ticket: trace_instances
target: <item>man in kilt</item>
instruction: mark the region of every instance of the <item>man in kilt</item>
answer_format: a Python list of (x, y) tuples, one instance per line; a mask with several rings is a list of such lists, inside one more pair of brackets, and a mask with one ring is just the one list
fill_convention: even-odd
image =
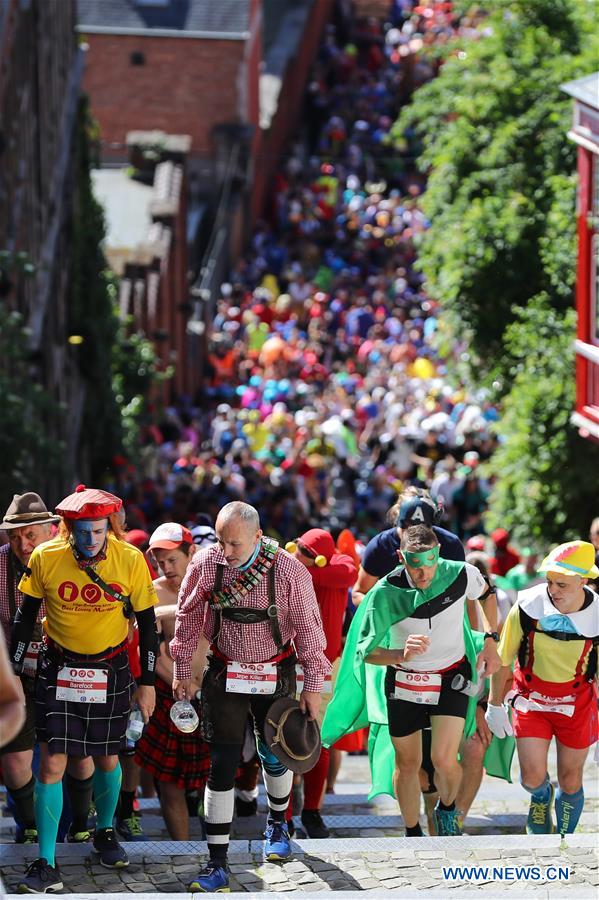
[[(17, 843), (37, 843), (38, 837), (35, 820), (34, 800), (33, 753), (36, 740), (35, 731), (35, 676), (45, 608), (41, 604), (30, 643), (27, 649), (20, 681), (24, 697), (26, 716), (24, 725), (14, 739), (0, 749), (3, 779), (17, 826), (15, 839)], [(0, 525), (7, 534), (9, 543), (0, 548), (0, 623), (9, 646), (16, 612), (23, 598), (18, 587), (35, 547), (51, 539), (53, 527), (61, 518), (49, 512), (40, 496), (32, 491), (19, 495), (15, 494)], [(70, 759), (64, 782), (66, 789), (72, 818), (67, 835), (67, 842), (83, 843), (91, 840), (88, 818), (92, 795), (93, 764), (88, 757)], [(65, 827), (70, 823), (62, 821), (60, 826)]]
[[(11, 642), (11, 655), (15, 671), (20, 673), (41, 602), (45, 602), (44, 637), (38, 664), (36, 687), (36, 732), (40, 747), (40, 773), (35, 789), (35, 807), (40, 857), (29, 866), (17, 889), (21, 893), (55, 892), (63, 888), (55, 858), (57, 827), (62, 808), (62, 779), (68, 758), (92, 756), (95, 766), (93, 782), (98, 821), (93, 845), (104, 867), (128, 866), (127, 855), (117, 841), (112, 826), (122, 778), (117, 754), (123, 747), (132, 698), (148, 721), (155, 704), (154, 679), (158, 645), (154, 609), (156, 595), (142, 553), (126, 542), (117, 515), (123, 502), (113, 494), (80, 486), (55, 509), (62, 519), (57, 538), (35, 548), (18, 587), (24, 596), (15, 618)], [(132, 609), (140, 632), (141, 681), (131, 698), (134, 685), (129, 668), (127, 650), (128, 615)]]
[(298, 659), (304, 670), (304, 688), (300, 698), (301, 710), (314, 720), (318, 715), (324, 678), (332, 668), (325, 654), (326, 639), (310, 573), (299, 561), (262, 534), (257, 510), (245, 503), (236, 500), (222, 507), (215, 525), (218, 544), (196, 553), (181, 585), (175, 632), (169, 648), (174, 661), (173, 692), (178, 699), (193, 698), (191, 660), (202, 632), (211, 642), (211, 652), (201, 688), (202, 736), (210, 746), (211, 766), (205, 794), (205, 813), (209, 863), (189, 885), (191, 891), (210, 892), (228, 891), (227, 853), (234, 806), (234, 781), (242, 750), (248, 713), (252, 715), (269, 807), (264, 854), (266, 860), (287, 860), (291, 851), (286, 815), (292, 784), (292, 773), (271, 750), (264, 736), (265, 723), (274, 699), (295, 696), (296, 682), (295, 666)]

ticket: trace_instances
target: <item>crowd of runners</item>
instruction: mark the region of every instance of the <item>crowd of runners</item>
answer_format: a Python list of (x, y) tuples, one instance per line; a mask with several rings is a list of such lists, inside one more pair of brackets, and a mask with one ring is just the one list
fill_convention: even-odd
[[(205, 838), (192, 891), (228, 889), (227, 851), (233, 817), (257, 815), (258, 779), (264, 781), (269, 809), (263, 854), (270, 860), (288, 860), (294, 826), (319, 839), (331, 833), (321, 814), (324, 792), (333, 791), (342, 751), (370, 752), (373, 790), (397, 797), (407, 836), (422, 835), (421, 806), (431, 835), (458, 835), (485, 773), (508, 778), (516, 748), (523, 788), (531, 794), (527, 823), (529, 833), (574, 832), (583, 808), (582, 765), (597, 736), (597, 682), (599, 518), (590, 523), (590, 533), (556, 547), (514, 546), (506, 529), (485, 530), (485, 511), (492, 484), (480, 469), (496, 447), (492, 426), (499, 413), (483, 392), (472, 395), (451, 380), (434, 344), (439, 312), (416, 267), (415, 238), (428, 224), (418, 201), (424, 185), (414, 171), (414, 136), (390, 137), (399, 106), (435, 69), (420, 50), (460, 32), (475, 38), (477, 21), (456, 17), (449, 2), (396, 0), (386, 25), (373, 20), (329, 26), (308, 89), (305, 132), (276, 175), (271, 208), (221, 292), (211, 327), (204, 388), (148, 425), (138, 460), (115, 459), (112, 480), (97, 489), (80, 486), (51, 510), (33, 490), (5, 499), (0, 552), (0, 619), (27, 719), (14, 736), (3, 732), (2, 771), (20, 842), (39, 844), (39, 854), (18, 885), (21, 892), (52, 892), (63, 888), (55, 851), (61, 840), (90, 844), (104, 867), (127, 866), (126, 843), (145, 839), (135, 797), (156, 792), (170, 838), (188, 840), (191, 817), (200, 815)], [(548, 772), (547, 752), (554, 737), (558, 752), (557, 789)], [(304, 801), (293, 809), (293, 783)]]

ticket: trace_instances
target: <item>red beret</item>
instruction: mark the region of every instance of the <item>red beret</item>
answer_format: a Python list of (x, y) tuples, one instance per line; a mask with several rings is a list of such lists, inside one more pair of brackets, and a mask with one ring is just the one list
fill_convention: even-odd
[(55, 511), (65, 519), (74, 520), (106, 518), (122, 508), (122, 500), (116, 496), (106, 491), (98, 489), (89, 489), (79, 484), (74, 493), (68, 496), (56, 506)]

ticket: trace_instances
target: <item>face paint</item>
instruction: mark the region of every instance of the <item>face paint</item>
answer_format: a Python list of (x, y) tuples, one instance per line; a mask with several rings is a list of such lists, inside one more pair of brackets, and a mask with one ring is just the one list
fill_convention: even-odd
[(108, 529), (108, 518), (103, 519), (85, 520), (77, 520), (73, 522), (72, 529), (73, 542), (79, 554), (86, 558), (90, 559), (96, 556), (103, 548), (106, 541)]
[(411, 568), (415, 568), (431, 566), (435, 565), (439, 559), (440, 548), (438, 545), (430, 549), (420, 552), (413, 552), (402, 550), (402, 553), (407, 565)]

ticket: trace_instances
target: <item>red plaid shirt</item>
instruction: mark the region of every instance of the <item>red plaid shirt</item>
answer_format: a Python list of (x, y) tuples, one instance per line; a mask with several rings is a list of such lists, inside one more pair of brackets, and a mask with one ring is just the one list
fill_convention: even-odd
[[(283, 643), (294, 641), (298, 658), (305, 671), (304, 690), (319, 692), (331, 666), (324, 653), (326, 640), (311, 577), (306, 567), (285, 551), (279, 549), (275, 559), (275, 590), (279, 623)], [(190, 662), (202, 631), (209, 640), (213, 638), (215, 627), (215, 614), (207, 604), (214, 587), (218, 565), (224, 565), (223, 589), (240, 576), (238, 570), (227, 565), (220, 547), (215, 545), (196, 554), (189, 566), (180, 590), (175, 635), (170, 644), (170, 651), (174, 661), (174, 677), (180, 681), (191, 676)], [(278, 652), (268, 621), (251, 624), (239, 624), (223, 618), (217, 643), (219, 651), (234, 662), (260, 662), (273, 658)], [(244, 599), (243, 607), (265, 609), (269, 604), (267, 587), (269, 575), (265, 575), (258, 586)]]
[[(13, 571), (12, 575), (13, 585), (13, 594), (15, 609), (11, 610), (9, 582), (9, 566), (10, 544), (0, 545), (0, 624), (3, 630), (8, 645), (10, 645), (10, 639), (14, 615), (23, 600), (23, 595), (18, 589), (20, 577), (13, 560)], [(37, 622), (40, 623), (45, 614), (43, 602), (37, 617)]]

